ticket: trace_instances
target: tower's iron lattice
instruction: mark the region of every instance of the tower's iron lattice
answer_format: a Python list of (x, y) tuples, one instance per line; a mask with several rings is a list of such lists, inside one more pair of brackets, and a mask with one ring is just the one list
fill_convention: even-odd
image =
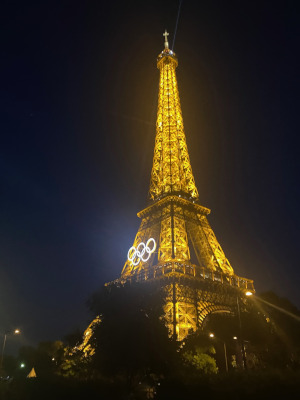
[[(189, 330), (195, 330), (202, 325), (205, 318), (208, 314), (216, 312), (230, 312), (234, 306), (236, 289), (254, 291), (253, 281), (236, 276), (232, 267), (225, 255), (207, 219), (210, 210), (198, 204), (198, 191), (196, 187), (187, 148), (176, 75), (177, 57), (169, 48), (165, 39), (165, 49), (158, 55), (157, 64), (160, 73), (155, 145), (149, 192), (150, 205), (138, 213), (141, 223), (118, 282), (160, 280), (165, 289), (166, 297), (165, 316), (171, 333), (181, 340), (188, 334)], [(155, 250), (146, 261), (136, 258), (135, 249), (143, 249), (149, 238), (153, 238), (157, 245)]]
[[(178, 62), (175, 53), (169, 49), (166, 31), (165, 33), (165, 49), (158, 55), (157, 64), (160, 73), (155, 143), (149, 193), (150, 205), (138, 213), (141, 223), (119, 279), (107, 284), (133, 282), (158, 282), (165, 291), (165, 319), (171, 335), (179, 340), (184, 339), (190, 331), (202, 327), (205, 319), (209, 314), (219, 312), (233, 312), (236, 308), (237, 297), (241, 291), (254, 291), (253, 281), (236, 275), (229, 261), (226, 257), (207, 219), (210, 210), (200, 205), (198, 199), (198, 193), (193, 175), (186, 142), (177, 81), (175, 72)], [(83, 350), (86, 355), (93, 355), (93, 350), (89, 343), (94, 328), (100, 321), (98, 316), (85, 331), (83, 343), (75, 349)]]

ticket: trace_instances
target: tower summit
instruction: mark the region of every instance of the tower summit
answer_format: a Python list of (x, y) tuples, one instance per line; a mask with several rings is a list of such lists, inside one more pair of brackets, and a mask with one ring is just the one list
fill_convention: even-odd
[(202, 325), (204, 320), (212, 312), (230, 312), (234, 309), (238, 291), (254, 290), (252, 280), (238, 277), (224, 253), (207, 219), (211, 210), (198, 204), (198, 191), (196, 187), (187, 147), (176, 75), (178, 61), (174, 52), (169, 49), (167, 31), (164, 32), (164, 49), (157, 58), (157, 67), (160, 72), (156, 129), (154, 152), (149, 191), (150, 205), (138, 213), (141, 223), (132, 247), (128, 251), (127, 258), (118, 283), (152, 281), (159, 282), (165, 291), (166, 297), (165, 316), (170, 332), (180, 340), (186, 336), (190, 329), (195, 330)]
[(157, 67), (160, 71), (157, 118), (156, 127), (156, 134), (153, 163), (150, 185), (150, 198), (154, 200), (169, 194), (181, 194), (196, 200), (198, 199), (198, 194), (193, 175), (187, 148), (178, 88), (176, 76), (176, 69), (178, 62), (175, 54), (168, 47), (167, 37), (168, 33), (165, 31), (165, 48), (159, 55), (157, 61)]
[(170, 35), (169, 34), (165, 29), (165, 33), (163, 35), (165, 39), (165, 44), (164, 42), (165, 46), (165, 50), (169, 49), (168, 39), (166, 38)]

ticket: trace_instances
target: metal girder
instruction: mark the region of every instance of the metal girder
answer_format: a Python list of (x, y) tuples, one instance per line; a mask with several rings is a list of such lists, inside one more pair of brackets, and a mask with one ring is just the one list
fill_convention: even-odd
[[(192, 171), (186, 141), (175, 69), (178, 64), (175, 54), (167, 48), (159, 55), (157, 64), (160, 74), (155, 144), (149, 192), (151, 203), (147, 208), (138, 213), (141, 223), (133, 244), (134, 248), (152, 238), (156, 241), (156, 249), (147, 260), (136, 265), (127, 259), (118, 282), (135, 281), (159, 281), (165, 286), (166, 298), (165, 312), (166, 322), (171, 334), (181, 340), (192, 330), (199, 328), (208, 314), (217, 311), (229, 312), (231, 309), (232, 297), (225, 296), (223, 288), (253, 289), (253, 281), (236, 276), (232, 267), (224, 253), (207, 219), (210, 210), (198, 204), (198, 194)], [(196, 254), (197, 265), (192, 263), (191, 254)]]
[(188, 152), (184, 130), (177, 80), (175, 71), (177, 64), (177, 59), (167, 51), (165, 49), (163, 57), (159, 59), (158, 66), (160, 73), (158, 104), (155, 145), (149, 193), (151, 199), (155, 200), (163, 195), (175, 193), (185, 193), (194, 199), (198, 199), (198, 194), (193, 175)]

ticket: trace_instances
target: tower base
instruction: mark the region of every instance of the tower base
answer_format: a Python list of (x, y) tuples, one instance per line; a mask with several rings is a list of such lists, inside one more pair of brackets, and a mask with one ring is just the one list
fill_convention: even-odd
[(254, 291), (253, 281), (248, 279), (216, 272), (193, 265), (187, 265), (177, 262), (169, 262), (164, 265), (159, 265), (153, 266), (125, 279), (120, 278), (108, 284), (124, 284), (127, 282), (137, 282), (158, 285), (165, 293), (165, 302), (164, 306), (166, 325), (169, 329), (170, 335), (180, 341), (184, 339), (189, 333), (203, 327), (204, 322), (207, 316), (214, 313), (235, 313), (237, 305), (237, 297), (242, 295), (246, 291)]

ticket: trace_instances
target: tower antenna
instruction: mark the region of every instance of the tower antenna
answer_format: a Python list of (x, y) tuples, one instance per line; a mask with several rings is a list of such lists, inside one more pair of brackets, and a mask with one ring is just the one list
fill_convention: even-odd
[(179, 18), (182, 2), (184, 0), (180, 0), (178, 11), (176, 23), (175, 30), (174, 34), (172, 47), (172, 51), (174, 51), (174, 47), (175, 41), (178, 25)]

